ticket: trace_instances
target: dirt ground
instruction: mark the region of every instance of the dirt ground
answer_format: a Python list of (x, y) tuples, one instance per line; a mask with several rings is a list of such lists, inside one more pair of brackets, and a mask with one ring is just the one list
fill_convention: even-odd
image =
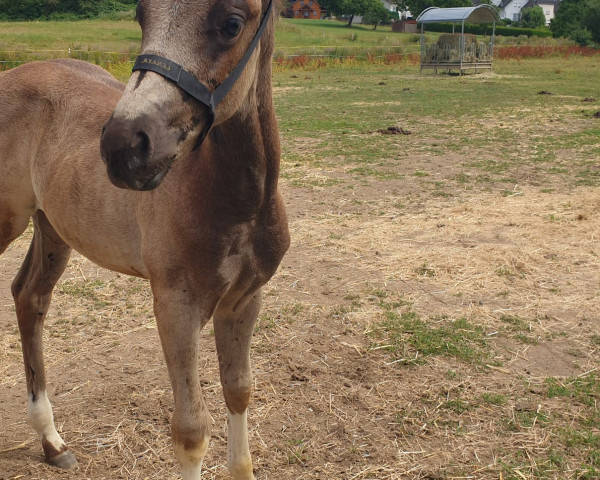
[[(494, 189), (453, 187), (453, 195), (437, 196), (423, 190), (422, 179), (411, 175), (418, 165), (434, 175), (436, 182), (449, 182), (462, 167), (460, 154), (441, 157), (427, 155), (396, 166), (398, 179), (362, 182), (349, 191), (344, 185), (300, 187), (281, 181), (289, 212), (293, 244), (276, 277), (269, 283), (253, 346), (254, 389), (249, 419), (251, 448), (257, 479), (485, 479), (534, 478), (535, 466), (559, 450), (564, 463), (548, 466), (546, 478), (565, 478), (585, 461), (559, 439), (559, 429), (576, 421), (585, 406), (565, 398), (546, 395), (547, 378), (586, 378), (598, 368), (600, 329), (598, 240), (600, 233), (598, 188), (555, 183), (551, 195), (528, 180), (526, 171), (508, 195)], [(49, 393), (59, 429), (81, 462), (77, 471), (62, 472), (44, 464), (40, 443), (26, 421), (26, 394), (18, 333), (9, 286), (26, 252), (31, 233), (17, 240), (0, 259), (0, 479), (178, 479), (169, 437), (172, 397), (151, 308), (152, 302), (147, 283), (102, 270), (76, 254), (57, 289), (47, 321), (45, 351)], [(482, 361), (459, 359), (451, 355), (419, 355), (407, 347), (405, 357), (389, 350), (386, 336), (379, 327), (391, 307), (399, 314), (411, 311), (433, 328), (464, 318), (481, 328)], [(210, 323), (202, 340), (202, 385), (213, 419), (212, 442), (205, 461), (205, 479), (227, 479), (225, 414)], [(531, 425), (522, 420), (523, 411), (538, 414)], [(504, 401), (482, 401), (496, 395)], [(518, 330), (508, 319), (518, 319)]]

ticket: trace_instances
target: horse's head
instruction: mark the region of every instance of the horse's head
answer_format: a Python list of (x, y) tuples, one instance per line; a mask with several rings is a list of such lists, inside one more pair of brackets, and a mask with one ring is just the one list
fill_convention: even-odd
[(139, 0), (136, 17), (142, 28), (142, 50), (123, 96), (104, 128), (101, 141), (101, 152), (111, 180), (118, 187), (140, 190), (149, 190), (158, 186), (177, 159), (188, 154), (201, 143), (212, 126), (224, 122), (236, 112), (252, 106), (249, 93), (255, 85), (259, 54), (257, 47), (264, 28), (270, 23), (272, 3), (267, 0)]

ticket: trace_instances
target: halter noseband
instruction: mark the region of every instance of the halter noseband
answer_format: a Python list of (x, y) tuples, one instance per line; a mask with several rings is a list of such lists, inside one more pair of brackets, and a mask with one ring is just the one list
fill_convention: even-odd
[(258, 44), (266, 28), (272, 10), (273, 0), (269, 0), (269, 4), (258, 29), (249, 47), (239, 62), (229, 75), (212, 93), (190, 73), (180, 65), (166, 58), (156, 55), (138, 55), (132, 71), (145, 70), (155, 72), (170, 80), (191, 96), (209, 108), (209, 117), (204, 129), (198, 138), (194, 147), (194, 151), (201, 145), (213, 125), (215, 118), (215, 109), (218, 105), (229, 92), (241, 75)]

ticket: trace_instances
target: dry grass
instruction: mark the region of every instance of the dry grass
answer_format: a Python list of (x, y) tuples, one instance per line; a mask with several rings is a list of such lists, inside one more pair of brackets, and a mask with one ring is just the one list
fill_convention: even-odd
[[(531, 461), (521, 473), (530, 479), (533, 462), (552, 450), (554, 432), (545, 425), (523, 424), (522, 413), (542, 411), (547, 418), (563, 412), (565, 403), (530, 392), (543, 389), (545, 377), (581, 375), (597, 368), (597, 357), (588, 340), (600, 328), (586, 319), (597, 318), (597, 310), (582, 285), (598, 277), (598, 261), (592, 254), (598, 234), (598, 197), (592, 189), (553, 196), (551, 206), (535, 191), (500, 199), (484, 194), (465, 202), (429, 201), (426, 209), (399, 216), (371, 217), (347, 210), (343, 204), (291, 220), (295, 244), (283, 268), (266, 292), (266, 306), (254, 341), (255, 392), (251, 417), (252, 450), (261, 478), (319, 478), (360, 479), (441, 478), (455, 470), (473, 478), (500, 478), (502, 461), (512, 462), (516, 450)], [(57, 420), (80, 459), (81, 471), (61, 478), (177, 478), (170, 448), (168, 422), (172, 399), (149, 309), (149, 295), (141, 283), (101, 272), (79, 257), (74, 259), (63, 285), (97, 285), (94, 298), (75, 299), (59, 290), (48, 322), (46, 354)], [(434, 319), (466, 317), (483, 326), (494, 352), (488, 368), (462, 364), (447, 357), (428, 357), (422, 366), (400, 369), (385, 349), (373, 348), (366, 331), (383, 316), (382, 291), (386, 302), (402, 299), (423, 318)], [(7, 410), (0, 459), (9, 463), (12, 477), (54, 478), (53, 470), (42, 464), (37, 441), (24, 423), (23, 404), (16, 403)], [(204, 389), (214, 420), (214, 439), (207, 461), (206, 478), (226, 478), (224, 412), (210, 332), (206, 332), (202, 373)], [(2, 362), (2, 388), (7, 398), (22, 398), (23, 381), (15, 329), (3, 323), (12, 354)], [(516, 342), (500, 317), (506, 313), (527, 319), (527, 335), (546, 347)], [(483, 394), (503, 394), (505, 403), (496, 405), (481, 401)], [(370, 203), (369, 208), (384, 210), (394, 196)], [(543, 355), (546, 348), (554, 349), (555, 357)], [(17, 245), (7, 256), (13, 255), (25, 245)], [(550, 222), (550, 213), (565, 219)], [(568, 416), (583, 415), (574, 407)], [(98, 297), (108, 304), (94, 307)], [(576, 348), (581, 354), (564, 353)]]

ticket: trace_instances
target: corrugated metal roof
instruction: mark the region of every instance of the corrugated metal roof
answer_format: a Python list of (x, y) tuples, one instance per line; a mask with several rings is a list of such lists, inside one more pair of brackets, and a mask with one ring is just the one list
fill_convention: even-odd
[(469, 23), (491, 23), (499, 21), (500, 18), (495, 8), (486, 4), (473, 7), (465, 7), (447, 8), (431, 7), (423, 11), (417, 19), (418, 23), (462, 22)]

